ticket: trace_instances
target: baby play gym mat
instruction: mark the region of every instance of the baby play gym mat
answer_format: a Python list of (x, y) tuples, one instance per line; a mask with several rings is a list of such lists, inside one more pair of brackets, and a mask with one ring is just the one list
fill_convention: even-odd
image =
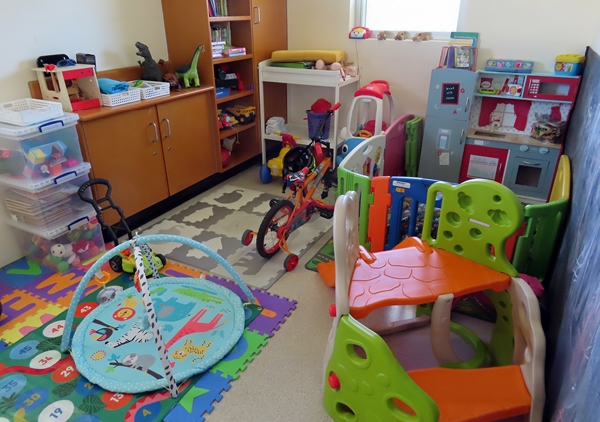
[[(131, 247), (134, 253), (139, 279), (135, 286), (118, 293), (113, 299), (102, 304), (87, 315), (77, 328), (73, 337), (71, 353), (79, 372), (92, 382), (109, 391), (125, 393), (135, 393), (165, 388), (175, 397), (178, 393), (176, 384), (194, 375), (205, 371), (225, 356), (235, 345), (243, 334), (245, 319), (245, 309), (240, 298), (230, 290), (204, 279), (186, 278), (159, 278), (152, 259), (146, 259), (152, 254), (146, 243), (156, 241), (175, 241), (200, 250), (215, 259), (229, 271), (250, 302), (254, 303), (254, 297), (239, 276), (224, 259), (207, 247), (197, 242), (177, 236), (165, 235), (136, 237), (130, 242), (118, 246), (103, 256), (87, 273), (80, 283), (74, 297), (80, 297), (88, 282), (106, 261), (124, 249)], [(69, 335), (78, 301), (74, 299), (70, 305), (61, 346), (64, 351), (68, 349), (70, 341)], [(144, 269), (148, 263), (155, 279), (147, 282)]]

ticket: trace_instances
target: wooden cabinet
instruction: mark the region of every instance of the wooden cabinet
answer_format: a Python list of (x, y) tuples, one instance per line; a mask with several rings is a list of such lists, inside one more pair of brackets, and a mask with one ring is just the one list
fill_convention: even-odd
[[(85, 159), (91, 162), (94, 177), (108, 179), (113, 187), (112, 196), (116, 204), (120, 205), (127, 216), (134, 214), (168, 197), (169, 191), (162, 148), (160, 140), (156, 135), (158, 131), (158, 118), (156, 107), (150, 106), (135, 110), (129, 111), (81, 123), (85, 136), (80, 142), (85, 142), (88, 155)], [(116, 221), (116, 215), (110, 219)]]
[(194, 96), (180, 100), (157, 105), (162, 147), (170, 196), (216, 173), (215, 146), (213, 136), (209, 94)]
[[(109, 179), (113, 187), (112, 197), (128, 217), (141, 211), (203, 180), (217, 172), (216, 137), (213, 121), (213, 87), (186, 90), (163, 97), (114, 108), (103, 107), (80, 112), (79, 136), (85, 160), (92, 164), (92, 177)], [(108, 213), (106, 218), (110, 225), (118, 220), (116, 213)], [(102, 196), (101, 192), (96, 192), (96, 197)]]
[[(257, 69), (260, 62), (270, 59), (273, 51), (282, 50), (287, 50), (287, 0), (252, 0), (253, 12), (253, 43), (254, 69)], [(287, 118), (287, 87), (285, 84), (269, 83), (265, 83), (263, 87), (263, 94), (265, 98), (264, 107), (265, 121), (272, 117), (277, 116)], [(259, 85), (258, 74), (255, 77), (255, 87)], [(259, 137), (262, 131), (258, 127)], [(257, 114), (257, 119), (261, 118)]]

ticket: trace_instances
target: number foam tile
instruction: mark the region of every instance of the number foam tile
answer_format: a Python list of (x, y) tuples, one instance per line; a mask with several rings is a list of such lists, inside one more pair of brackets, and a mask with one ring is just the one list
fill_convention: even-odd
[(30, 332), (40, 327), (50, 321), (56, 316), (66, 310), (66, 308), (60, 305), (55, 304), (51, 304), (46, 307), (27, 317), (24, 321), (17, 324), (13, 328), (3, 331), (0, 335), (0, 339), (10, 344), (15, 343), (21, 339)]

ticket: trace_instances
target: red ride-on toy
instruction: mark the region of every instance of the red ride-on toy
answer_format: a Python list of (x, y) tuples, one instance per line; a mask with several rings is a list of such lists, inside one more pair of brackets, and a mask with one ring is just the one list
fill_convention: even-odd
[[(287, 245), (287, 240), (290, 234), (310, 220), (313, 215), (318, 213), (323, 217), (329, 219), (333, 218), (334, 203), (325, 203), (330, 187), (337, 185), (337, 179), (332, 162), (332, 152), (329, 146), (329, 140), (323, 140), (324, 127), (327, 121), (340, 106), (338, 103), (328, 110), (315, 136), (311, 137), (310, 145), (294, 147), (283, 157), (284, 177), (283, 193), (289, 184), (292, 193), (284, 200), (273, 199), (270, 203), (271, 208), (265, 216), (257, 232), (246, 230), (243, 235), (241, 240), (244, 245), (250, 245), (255, 236), (257, 252), (264, 258), (271, 258), (282, 248), (288, 255), (284, 262), (284, 268), (289, 272), (297, 266), (299, 260), (298, 256), (290, 252)], [(318, 190), (321, 194), (319, 199), (312, 197)]]

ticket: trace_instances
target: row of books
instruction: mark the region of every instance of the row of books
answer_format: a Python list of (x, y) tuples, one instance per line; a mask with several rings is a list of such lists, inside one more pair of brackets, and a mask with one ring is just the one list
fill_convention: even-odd
[(246, 48), (242, 47), (234, 47), (225, 43), (224, 41), (220, 41), (216, 42), (212, 42), (212, 58), (230, 57), (234, 57), (239, 56), (246, 55)]
[(228, 16), (227, 4), (227, 0), (209, 0), (209, 16), (212, 17)]
[(211, 42), (224, 42), (229, 45), (231, 41), (231, 30), (229, 24), (222, 26), (216, 26), (218, 25), (211, 26)]

